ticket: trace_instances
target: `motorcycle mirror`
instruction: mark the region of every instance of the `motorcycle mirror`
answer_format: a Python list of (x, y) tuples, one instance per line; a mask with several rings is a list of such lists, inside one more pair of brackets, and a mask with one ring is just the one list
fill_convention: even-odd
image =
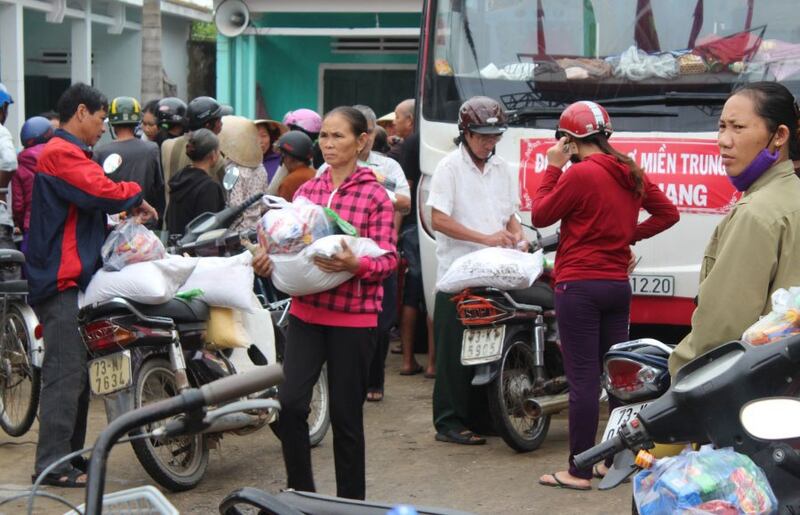
[(756, 438), (766, 440), (782, 440), (800, 438), (800, 399), (788, 397), (772, 397), (749, 402), (741, 409), (740, 420), (747, 433)]
[(231, 191), (234, 187), (238, 181), (241, 173), (239, 168), (235, 166), (231, 166), (227, 168), (227, 169), (222, 181), (224, 189), (227, 191)]

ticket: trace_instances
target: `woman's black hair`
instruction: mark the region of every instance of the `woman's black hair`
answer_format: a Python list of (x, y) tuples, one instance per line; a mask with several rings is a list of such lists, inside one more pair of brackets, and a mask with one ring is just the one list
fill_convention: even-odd
[(143, 113), (148, 113), (152, 114), (157, 117), (158, 113), (158, 104), (160, 99), (153, 99), (146, 103), (142, 109)]
[(373, 146), (373, 150), (384, 155), (389, 152), (390, 148), (388, 141), (388, 136), (384, 128), (379, 125), (375, 126), (376, 135)]
[(84, 83), (79, 82), (70, 86), (60, 97), (57, 103), (57, 110), (61, 124), (69, 122), (76, 112), (81, 104), (85, 105), (91, 115), (100, 110), (108, 110), (108, 99), (104, 94), (95, 88)]
[(193, 131), (190, 135), (186, 147), (186, 154), (190, 160), (194, 162), (203, 160), (212, 152), (219, 149), (219, 140), (215, 134), (208, 129), (203, 128)]
[(800, 118), (800, 111), (793, 95), (786, 87), (779, 83), (762, 81), (747, 84), (735, 90), (730, 96), (741, 94), (746, 95), (753, 101), (757, 115), (763, 119), (769, 131), (773, 134), (780, 125), (785, 125), (789, 130), (789, 158), (793, 160), (800, 159), (800, 135), (798, 127), (798, 118)]
[(341, 106), (333, 109), (325, 115), (324, 119), (326, 119), (332, 115), (337, 114), (345, 118), (350, 126), (354, 135), (358, 137), (363, 134), (368, 132), (368, 123), (366, 117), (359, 110), (349, 106)]

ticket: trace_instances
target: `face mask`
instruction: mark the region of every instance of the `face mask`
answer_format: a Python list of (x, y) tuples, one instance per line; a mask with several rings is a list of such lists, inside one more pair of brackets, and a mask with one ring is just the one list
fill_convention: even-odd
[(759, 152), (759, 153), (743, 171), (738, 175), (734, 177), (728, 176), (729, 180), (738, 191), (743, 192), (745, 191), (770, 168), (772, 167), (779, 157), (779, 148), (773, 152), (769, 152), (768, 146)]

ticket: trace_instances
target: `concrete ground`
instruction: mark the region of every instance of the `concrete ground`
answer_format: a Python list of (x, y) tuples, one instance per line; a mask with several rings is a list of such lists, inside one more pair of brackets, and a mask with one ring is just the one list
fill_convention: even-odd
[[(435, 442), (431, 419), (431, 397), (433, 381), (419, 375), (407, 377), (397, 375), (401, 360), (391, 353), (387, 363), (386, 397), (383, 402), (365, 404), (365, 418), (367, 441), (367, 495), (369, 499), (389, 502), (448, 507), (483, 514), (541, 513), (566, 514), (617, 514), (630, 512), (631, 491), (629, 483), (611, 491), (577, 492), (539, 486), (536, 479), (541, 475), (563, 469), (566, 465), (568, 438), (565, 414), (554, 418), (547, 438), (539, 450), (526, 454), (516, 454), (499, 438), (490, 438), (486, 446), (464, 446)], [(266, 428), (248, 436), (225, 436), (220, 449), (211, 451), (210, 464), (205, 478), (195, 490), (179, 494), (166, 494), (182, 513), (216, 514), (219, 501), (234, 489), (249, 485), (275, 493), (285, 485), (285, 473), (278, 439)], [(38, 429), (35, 425), (27, 435), (17, 439), (0, 434), (0, 500), (29, 487)], [(122, 444), (113, 451), (108, 466), (107, 492), (153, 483), (136, 459), (129, 444)], [(317, 488), (320, 493), (335, 494), (335, 485), (332, 450), (332, 436), (329, 432), (322, 444), (312, 452)], [(91, 407), (89, 431), (90, 442), (106, 424), (102, 402), (94, 399)], [(49, 500), (39, 499), (34, 513), (64, 513), (67, 509)], [(47, 488), (48, 492), (57, 493), (78, 504), (83, 502), (83, 490)], [(25, 513), (23, 502), (0, 506), (0, 513)]]

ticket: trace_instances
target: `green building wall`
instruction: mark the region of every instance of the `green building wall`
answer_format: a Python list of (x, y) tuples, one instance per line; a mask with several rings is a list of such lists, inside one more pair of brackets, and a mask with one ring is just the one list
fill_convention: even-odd
[[(378, 65), (399, 65), (416, 66), (417, 54), (340, 53), (332, 51), (331, 44), (335, 38), (306, 36), (277, 36), (257, 35), (228, 39), (220, 36), (217, 55), (218, 68), (217, 91), (220, 100), (232, 103), (240, 114), (255, 117), (258, 104), (257, 94), (262, 102), (268, 117), (280, 119), (287, 111), (303, 107), (323, 109), (319, 103), (321, 65), (333, 65), (355, 69), (361, 65), (373, 69)], [(300, 27), (304, 28), (397, 27), (420, 27), (420, 13), (363, 13), (357, 14), (277, 13), (259, 16), (252, 23), (258, 27)], [(249, 75), (248, 64), (253, 72), (255, 81)]]

